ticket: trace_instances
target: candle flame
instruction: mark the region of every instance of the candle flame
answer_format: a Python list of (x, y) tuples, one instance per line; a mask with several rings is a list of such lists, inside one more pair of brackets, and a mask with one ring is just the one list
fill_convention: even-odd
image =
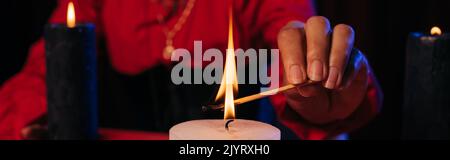
[(226, 60), (225, 65), (224, 72), (219, 90), (219, 91), (216, 97), (216, 101), (220, 99), (225, 95), (224, 110), (224, 118), (225, 120), (230, 119), (234, 119), (235, 117), (235, 112), (234, 99), (235, 93), (237, 93), (238, 88), (237, 77), (235, 57), (234, 47), (233, 32), (233, 14), (231, 5), (230, 4), (229, 11), (229, 22), (228, 45), (226, 55)]
[(69, 2), (67, 12), (67, 26), (70, 28), (74, 28), (76, 24), (76, 22), (75, 11), (73, 2)]
[(435, 28), (434, 26), (431, 30), (431, 35), (441, 35), (442, 33), (441, 29), (440, 28), (435, 26)]

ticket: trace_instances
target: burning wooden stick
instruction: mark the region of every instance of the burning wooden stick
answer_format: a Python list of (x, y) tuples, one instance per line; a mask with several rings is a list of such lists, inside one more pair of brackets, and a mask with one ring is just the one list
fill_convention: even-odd
[[(319, 83), (317, 82), (309, 80), (307, 82), (300, 84), (295, 85), (293, 84), (286, 85), (279, 88), (274, 89), (256, 94), (248, 96), (234, 100), (234, 104), (237, 105), (242, 104), (256, 100), (264, 98), (277, 93), (286, 91), (297, 87), (301, 87), (311, 85)], [(202, 110), (204, 111), (213, 110), (223, 109), (224, 108), (224, 104), (223, 103), (221, 104), (214, 104), (210, 105), (202, 106)]]

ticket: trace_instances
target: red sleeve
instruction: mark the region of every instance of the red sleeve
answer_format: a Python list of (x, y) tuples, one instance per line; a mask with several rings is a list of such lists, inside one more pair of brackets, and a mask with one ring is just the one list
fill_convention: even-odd
[(275, 95), (271, 97), (272, 102), (274, 106), (280, 122), (288, 127), (302, 139), (309, 140), (318, 140), (332, 138), (342, 133), (351, 131), (360, 127), (365, 124), (373, 118), (380, 111), (383, 96), (379, 87), (373, 74), (370, 74), (369, 79), (368, 88), (364, 99), (356, 111), (347, 118), (343, 120), (337, 121), (330, 124), (320, 126), (309, 123), (305, 120), (289, 107), (287, 107), (286, 102), (284, 95), (280, 94)]
[(46, 112), (46, 98), (45, 77), (44, 44), (42, 40), (39, 40), (31, 49), (26, 65), (21, 72), (6, 82), (0, 90), (0, 139), (20, 139), (20, 132), (23, 127)]
[(295, 20), (303, 22), (306, 22), (306, 20), (315, 14), (313, 4), (311, 0), (282, 0), (284, 1), (276, 0), (265, 0), (265, 2), (261, 3), (261, 11), (254, 15), (258, 15), (256, 25), (260, 27), (263, 31), (263, 36), (265, 41), (272, 46), (277, 46), (277, 39), (280, 29), (286, 25), (290, 22)]
[[(29, 55), (25, 65), (21, 71), (3, 84), (0, 88), (0, 139), (23, 139), (20, 135), (21, 129), (23, 128), (36, 119), (45, 114), (47, 105), (46, 101), (45, 66), (45, 43), (43, 39), (41, 39), (31, 47)], [(79, 1), (74, 1), (76, 9), (76, 17), (79, 22), (95, 22), (96, 5), (98, 1), (86, 0), (81, 0)], [(53, 23), (64, 23), (66, 15), (68, 0), (60, 0), (57, 8), (54, 12), (50, 20)]]
[[(236, 1), (236, 13), (239, 23), (243, 28), (241, 29), (245, 32), (241, 33), (242, 34), (247, 35), (258, 41), (262, 38), (268, 44), (274, 47), (278, 46), (277, 45), (276, 40), (279, 30), (283, 27), (290, 22), (295, 20), (305, 22), (307, 19), (315, 14), (313, 4), (311, 0), (262, 0), (254, 1), (249, 0), (245, 1)], [(251, 44), (250, 45), (252, 47), (256, 47)], [(244, 41), (243, 43), (248, 43)]]

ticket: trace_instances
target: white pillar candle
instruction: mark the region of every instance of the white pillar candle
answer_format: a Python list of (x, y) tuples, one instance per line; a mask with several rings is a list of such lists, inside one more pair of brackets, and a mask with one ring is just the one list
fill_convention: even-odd
[(249, 120), (237, 119), (230, 123), (229, 124), (229, 130), (225, 130), (225, 125), (226, 121), (222, 120), (196, 120), (184, 122), (176, 125), (171, 128), (169, 132), (169, 139), (172, 140), (280, 140), (280, 130), (273, 126), (265, 123)]

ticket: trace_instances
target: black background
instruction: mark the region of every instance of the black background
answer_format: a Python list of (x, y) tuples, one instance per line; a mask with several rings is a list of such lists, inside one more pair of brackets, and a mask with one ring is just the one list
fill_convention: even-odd
[[(316, 0), (316, 7), (319, 15), (327, 16), (333, 24), (344, 23), (352, 25), (356, 32), (356, 46), (367, 55), (377, 76), (385, 95), (384, 107), (381, 114), (367, 126), (351, 134), (351, 138), (356, 139), (399, 139), (401, 134), (401, 113), (405, 51), (405, 44), (408, 33), (416, 31), (428, 32), (432, 26), (438, 25), (445, 31), (450, 29), (450, 1), (439, 0), (417, 1), (368, 0), (364, 1), (358, 0)], [(23, 1), (25, 0), (9, 0), (0, 2), (2, 34), (0, 66), (0, 84), (19, 71), (24, 63), (28, 53), (29, 46), (41, 36), (44, 24), (56, 5), (56, 0)]]
[[(131, 141), (30, 141), (17, 141), (13, 142), (0, 141), (0, 146), (8, 146), (2, 148), (2, 155), (6, 155), (17, 156), (17, 151), (27, 152), (30, 158), (45, 154), (46, 159), (61, 159), (62, 156), (67, 155), (74, 159), (85, 159), (89, 157), (93, 159), (105, 159), (105, 157), (113, 157), (119, 159), (128, 159), (132, 160), (139, 159), (156, 159), (193, 160), (220, 159), (247, 160), (257, 159), (262, 160), (293, 159), (334, 159), (338, 158), (353, 159), (361, 159), (369, 156), (375, 159), (381, 159), (394, 156), (401, 156), (407, 159), (422, 157), (422, 159), (447, 159), (441, 157), (448, 157), (446, 150), (449, 143), (434, 141), (398, 141), (394, 142), (390, 141), (294, 141)], [(215, 154), (210, 158), (205, 158), (205, 156), (187, 156), (178, 154), (181, 147), (186, 145), (195, 146), (207, 146), (217, 148), (223, 147), (223, 145), (270, 145), (270, 155), (259, 155), (234, 156), (230, 157), (226, 155)]]

